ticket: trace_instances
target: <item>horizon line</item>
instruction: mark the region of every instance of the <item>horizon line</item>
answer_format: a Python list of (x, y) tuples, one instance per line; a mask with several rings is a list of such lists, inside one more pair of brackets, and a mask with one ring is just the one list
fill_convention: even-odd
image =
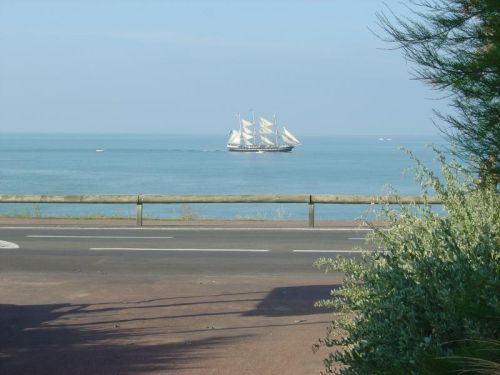
[[(185, 136), (222, 136), (226, 137), (227, 133), (176, 133), (148, 131), (142, 132), (117, 132), (109, 131), (105, 132), (93, 131), (0, 131), (0, 135), (68, 135), (121, 135), (125, 136), (136, 135), (152, 135)], [(424, 137), (428, 136), (433, 137), (445, 137), (438, 132), (434, 133), (388, 133), (388, 132), (372, 133), (308, 133), (310, 134), (297, 132), (295, 133), (301, 136), (310, 137), (339, 136), (354, 137), (416, 137)]]

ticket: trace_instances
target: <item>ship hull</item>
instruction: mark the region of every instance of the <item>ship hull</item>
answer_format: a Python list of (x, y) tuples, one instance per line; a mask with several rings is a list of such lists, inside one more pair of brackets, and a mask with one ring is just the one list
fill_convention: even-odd
[(262, 146), (235, 146), (227, 145), (228, 151), (237, 152), (290, 152), (293, 150), (294, 146), (268, 146), (270, 147)]

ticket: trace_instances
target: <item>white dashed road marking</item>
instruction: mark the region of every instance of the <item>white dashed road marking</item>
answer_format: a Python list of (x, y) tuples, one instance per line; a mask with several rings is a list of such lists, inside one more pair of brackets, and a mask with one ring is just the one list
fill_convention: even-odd
[(160, 251), (193, 252), (257, 252), (264, 253), (269, 252), (269, 250), (259, 249), (204, 249), (200, 248), (196, 249), (192, 248), (134, 248), (116, 247), (114, 248), (90, 248), (90, 250), (95, 251), (106, 251), (110, 250), (127, 251)]
[(361, 253), (364, 251), (362, 250), (293, 250), (293, 253)]
[(18, 249), (19, 247), (20, 246), (14, 243), (0, 240), (0, 249)]
[(94, 236), (90, 235), (84, 236), (86, 235), (28, 235), (25, 237), (34, 238), (63, 238), (94, 239), (92, 238), (101, 239), (172, 239), (172, 236), (138, 236), (114, 236), (96, 235)]

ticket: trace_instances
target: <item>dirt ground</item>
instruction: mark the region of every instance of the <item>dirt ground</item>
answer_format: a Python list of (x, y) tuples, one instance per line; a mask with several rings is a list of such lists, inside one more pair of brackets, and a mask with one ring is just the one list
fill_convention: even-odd
[(300, 278), (277, 276), (189, 276), (113, 278), (105, 275), (67, 274), (13, 273), (0, 274), (0, 374), (72, 375), (87, 374), (149, 374), (201, 374), (205, 375), (224, 374), (318, 374), (323, 370), (322, 361), (327, 352), (312, 353), (311, 347), (324, 333), (333, 314), (312, 307), (315, 301), (324, 297), (341, 281), (339, 277), (320, 275), (315, 278)]

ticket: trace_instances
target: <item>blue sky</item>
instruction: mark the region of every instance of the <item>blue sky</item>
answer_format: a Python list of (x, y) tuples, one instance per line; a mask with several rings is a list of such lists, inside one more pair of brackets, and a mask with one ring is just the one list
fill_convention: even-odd
[[(209, 134), (224, 134), (236, 125), (236, 114), (248, 115), (251, 108), (263, 116), (277, 115), (281, 123), (299, 135), (371, 134), (383, 136), (406, 135), (429, 135), (438, 133), (431, 121), (433, 108), (445, 108), (445, 103), (432, 99), (440, 96), (421, 83), (410, 79), (410, 67), (398, 51), (383, 50), (389, 47), (372, 34), (369, 28), (377, 30), (375, 13), (384, 9), (383, 1), (374, 0), (323, 0), (143, 1), (80, 0), (50, 1), (0, 0), (0, 132), (71, 132)], [(397, 12), (407, 12), (399, 2), (390, 0), (385, 2)]]

